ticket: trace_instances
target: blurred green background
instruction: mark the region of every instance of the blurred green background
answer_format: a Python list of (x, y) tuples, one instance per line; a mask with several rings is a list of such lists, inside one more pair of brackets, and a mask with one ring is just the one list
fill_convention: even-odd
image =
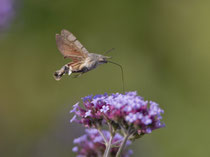
[(110, 54), (115, 61), (123, 65), (125, 74), (125, 85), (127, 91), (137, 90), (140, 95), (147, 99), (158, 102), (165, 111), (163, 118), (167, 128), (157, 130), (152, 133), (133, 143), (134, 157), (174, 157), (181, 156), (186, 157), (209, 156), (210, 152), (210, 118), (209, 114), (210, 106), (209, 102), (210, 86), (210, 1), (196, 0), (180, 0), (176, 1), (162, 0), (145, 0), (133, 1), (109, 0), (103, 1), (91, 0), (87, 1), (77, 0), (18, 0), (16, 4), (16, 13), (9, 28), (0, 34), (0, 69), (1, 73), (0, 82), (0, 157), (63, 157), (76, 156), (71, 152), (73, 139), (83, 134), (83, 128), (76, 124), (70, 124), (69, 119), (73, 116), (68, 113), (72, 105), (79, 101), (81, 97), (91, 94), (121, 92), (121, 74), (119, 68), (111, 64), (103, 65), (77, 79), (64, 76), (62, 80), (58, 82), (54, 80), (53, 73), (70, 60), (64, 59), (57, 49), (55, 42), (55, 34), (60, 32), (64, 28), (70, 30), (90, 52), (103, 53), (111, 48), (116, 48)]

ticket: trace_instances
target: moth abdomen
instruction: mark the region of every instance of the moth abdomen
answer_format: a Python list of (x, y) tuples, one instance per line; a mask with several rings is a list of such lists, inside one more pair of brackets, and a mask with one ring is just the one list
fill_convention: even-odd
[(73, 71), (73, 73), (85, 73), (89, 71), (90, 69), (86, 67), (83, 67), (81, 70)]

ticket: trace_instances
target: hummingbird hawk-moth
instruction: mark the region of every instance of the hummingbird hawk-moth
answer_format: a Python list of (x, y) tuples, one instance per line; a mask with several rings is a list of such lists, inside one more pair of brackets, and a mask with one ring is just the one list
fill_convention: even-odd
[(56, 34), (56, 42), (58, 49), (64, 57), (65, 58), (69, 58), (73, 61), (69, 63), (64, 65), (60, 70), (58, 70), (54, 73), (54, 77), (56, 80), (60, 80), (62, 76), (66, 74), (70, 75), (73, 73), (80, 73), (74, 77), (77, 77), (95, 68), (99, 65), (106, 63), (111, 63), (116, 65), (120, 67), (121, 69), (122, 74), (123, 92), (124, 90), (124, 82), (123, 69), (121, 65), (117, 63), (107, 60), (111, 58), (111, 57), (106, 56), (94, 53), (89, 53), (86, 48), (82, 45), (72, 33), (67, 30), (63, 29), (60, 34)]
[(66, 74), (71, 75), (71, 73), (78, 73), (80, 74), (75, 76), (77, 77), (97, 67), (98, 65), (103, 64), (108, 62), (107, 58), (108, 59), (112, 57), (105, 56), (98, 54), (93, 53), (89, 53), (86, 48), (82, 45), (72, 33), (67, 30), (63, 29), (61, 32), (61, 34), (56, 34), (56, 42), (58, 49), (64, 57), (65, 58), (69, 58), (73, 61), (65, 65), (59, 70), (58, 70), (54, 73), (54, 77), (56, 80), (60, 80), (62, 76)]

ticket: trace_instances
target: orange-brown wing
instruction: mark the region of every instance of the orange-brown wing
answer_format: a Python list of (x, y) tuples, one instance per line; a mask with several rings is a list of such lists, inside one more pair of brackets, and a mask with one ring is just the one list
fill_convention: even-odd
[(65, 58), (69, 57), (70, 58), (74, 61), (73, 62), (80, 60), (84, 60), (88, 55), (88, 51), (84, 47), (77, 39), (73, 34), (66, 30), (62, 30), (61, 33), (62, 34), (56, 34), (56, 43), (59, 50)]

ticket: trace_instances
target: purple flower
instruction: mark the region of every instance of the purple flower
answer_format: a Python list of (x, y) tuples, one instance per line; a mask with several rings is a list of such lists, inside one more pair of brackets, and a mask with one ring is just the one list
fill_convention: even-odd
[(74, 106), (73, 104), (73, 109), (69, 112), (71, 113), (76, 112), (76, 111), (79, 107), (79, 102), (77, 102)]
[(78, 152), (78, 147), (76, 146), (72, 148), (73, 153), (74, 152)]
[(83, 102), (89, 101), (92, 100), (93, 95), (88, 95), (90, 96), (87, 96), (83, 98), (82, 97)]
[(105, 113), (109, 110), (109, 106), (107, 106), (103, 105), (102, 108), (101, 110), (100, 108), (100, 111)]
[(91, 110), (88, 110), (85, 114), (85, 118), (91, 116)]
[(110, 95), (106, 94), (93, 96), (90, 96), (83, 98), (83, 108), (79, 107), (78, 103), (73, 106), (73, 110), (70, 112), (74, 112), (78, 119), (77, 120), (75, 116), (71, 121), (75, 121), (82, 124), (87, 127), (92, 127), (96, 128), (102, 125), (107, 125), (111, 124), (116, 130), (120, 130), (134, 135), (135, 137), (150, 133), (154, 130), (165, 126), (160, 120), (162, 119), (161, 114), (165, 112), (160, 108), (158, 104), (152, 101), (145, 100), (140, 96), (138, 96), (136, 91), (132, 92), (128, 92), (124, 94), (116, 93)]
[[(97, 129), (87, 129), (85, 130), (86, 134), (74, 140), (74, 144), (76, 144), (76, 146), (71, 150), (76, 153), (77, 153), (77, 157), (80, 156), (87, 157), (91, 156), (92, 157), (98, 157), (103, 156), (106, 147), (105, 144), (104, 140), (100, 134), (99, 133)], [(115, 145), (115, 147), (112, 147), (110, 151), (110, 156), (112, 157), (116, 156), (118, 150), (120, 145), (120, 143), (123, 139), (123, 138), (120, 134), (116, 134), (113, 139), (111, 143)], [(125, 149), (127, 150), (123, 152), (122, 157), (129, 157), (131, 154), (132, 156), (132, 150), (129, 150)], [(102, 132), (107, 140), (109, 140), (110, 137), (110, 133), (107, 131), (102, 131)], [(130, 145), (131, 143), (131, 141), (127, 141), (126, 146), (126, 147)]]
[(132, 123), (137, 120), (137, 118), (136, 114), (132, 113), (128, 113), (130, 114), (126, 116), (125, 119), (127, 121), (131, 123)]
[(150, 101), (150, 111), (149, 109), (150, 115), (161, 115), (159, 114), (164, 113), (164, 111), (163, 110), (159, 108), (159, 106), (156, 102)]
[(79, 137), (75, 139), (74, 139), (73, 143), (76, 144), (82, 143), (86, 141), (87, 139), (87, 135), (82, 135), (84, 136)]
[(0, 29), (6, 27), (10, 22), (14, 14), (14, 4), (13, 0), (0, 0)]
[(71, 124), (73, 122), (76, 121), (76, 115), (74, 115), (70, 121)]
[(146, 131), (147, 134), (149, 134), (153, 131), (152, 130), (151, 128), (147, 128)]
[(152, 123), (152, 119), (149, 118), (149, 116), (145, 116), (141, 119), (142, 121), (145, 125), (148, 125)]
[(143, 116), (143, 114), (138, 112), (137, 114), (136, 112), (136, 115), (137, 119), (142, 120)]

